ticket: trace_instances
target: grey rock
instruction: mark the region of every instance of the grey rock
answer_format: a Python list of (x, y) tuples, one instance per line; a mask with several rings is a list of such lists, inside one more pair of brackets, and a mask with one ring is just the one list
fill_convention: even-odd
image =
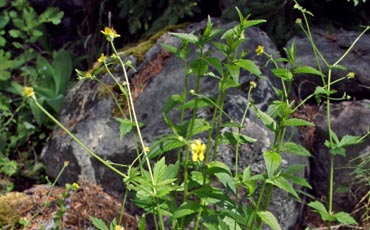
[[(352, 97), (359, 99), (369, 98), (370, 92), (370, 78), (369, 74), (370, 68), (369, 64), (370, 62), (370, 34), (366, 34), (356, 43), (351, 52), (338, 64), (347, 68), (346, 70), (338, 69), (334, 69), (332, 75), (332, 81), (346, 76), (350, 72), (354, 72), (357, 76), (353, 79), (348, 79), (332, 85), (332, 89), (338, 90), (336, 96), (342, 96), (345, 92)], [(313, 27), (312, 32), (313, 40), (317, 47), (329, 64), (333, 64), (342, 56), (355, 40), (360, 33), (356, 31), (349, 31), (338, 29), (333, 32), (328, 32), (324, 30)], [(297, 48), (297, 61), (302, 65), (308, 65), (317, 68), (316, 61), (309, 40), (304, 36), (294, 36), (288, 43), (288, 47), (294, 40)], [(302, 99), (314, 91), (316, 86), (322, 85), (320, 76), (303, 75), (295, 78), (294, 85), (298, 98)], [(324, 74), (327, 74), (328, 70), (321, 59), (319, 59)]]
[[(335, 156), (334, 187), (333, 207), (335, 211), (343, 211), (352, 212), (355, 205), (358, 201), (359, 197), (357, 192), (367, 192), (370, 188), (355, 183), (355, 179), (353, 172), (359, 161), (352, 161), (362, 155), (369, 152), (370, 146), (370, 138), (366, 138), (361, 144), (350, 146), (346, 148), (346, 156)], [(350, 101), (333, 104), (331, 108), (331, 127), (340, 140), (345, 135), (361, 136), (367, 133), (370, 128), (370, 100), (364, 100), (362, 101)], [(314, 150), (314, 156), (311, 160), (311, 171), (310, 175), (311, 179), (311, 183), (316, 196), (328, 201), (329, 187), (329, 179), (330, 155), (327, 147), (324, 146), (324, 141), (328, 139), (328, 132), (326, 114), (326, 107), (321, 107), (317, 115), (316, 122), (315, 140), (313, 148)], [(340, 188), (348, 188), (345, 190), (340, 191)]]

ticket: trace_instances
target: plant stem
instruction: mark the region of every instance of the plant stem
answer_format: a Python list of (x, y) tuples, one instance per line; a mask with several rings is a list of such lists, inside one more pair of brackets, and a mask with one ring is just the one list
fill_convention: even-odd
[(40, 105), (35, 97), (34, 96), (33, 100), (40, 110), (43, 112), (64, 131), (78, 144), (91, 155), (96, 159), (102, 163), (104, 165), (116, 173), (124, 178), (127, 178), (127, 175), (126, 175), (114, 167), (99, 156), (95, 153), (88, 147), (84, 144), (73, 134), (63, 125), (46, 110), (44, 109), (42, 105)]

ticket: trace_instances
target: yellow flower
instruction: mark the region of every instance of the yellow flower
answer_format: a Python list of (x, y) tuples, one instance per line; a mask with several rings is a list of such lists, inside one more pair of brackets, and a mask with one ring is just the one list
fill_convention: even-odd
[(78, 183), (73, 183), (72, 186), (73, 189), (76, 190), (80, 188), (78, 187), (80, 187)]
[(251, 81), (250, 84), (251, 89), (252, 88), (256, 88), (257, 87), (257, 83), (255, 81)]
[(116, 225), (114, 229), (115, 230), (124, 230), (124, 227), (119, 225)]
[(258, 56), (262, 55), (264, 52), (264, 47), (262, 45), (258, 45), (255, 51)]
[(117, 33), (113, 28), (105, 27), (103, 32), (102, 30), (101, 33), (103, 33), (106, 37), (106, 39), (110, 42), (114, 40), (114, 38), (120, 37), (119, 33), (118, 35)]
[(206, 149), (206, 145), (204, 144), (198, 139), (199, 140), (195, 140), (190, 146), (193, 153), (192, 157), (192, 161), (203, 161), (204, 159), (204, 154)]
[(348, 78), (350, 79), (355, 78), (355, 73), (353, 72), (349, 72), (347, 75)]
[(302, 19), (301, 18), (297, 18), (295, 21), (296, 24), (302, 24)]
[(26, 85), (23, 89), (23, 95), (26, 97), (34, 97), (35, 95), (34, 91), (32, 87), (28, 87)]
[(98, 62), (103, 63), (106, 61), (107, 57), (102, 53), (98, 59)]

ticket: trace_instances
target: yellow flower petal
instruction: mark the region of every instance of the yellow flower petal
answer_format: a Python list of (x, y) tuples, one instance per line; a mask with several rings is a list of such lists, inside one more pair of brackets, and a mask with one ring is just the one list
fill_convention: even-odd
[(262, 45), (258, 45), (255, 51), (258, 56), (262, 55), (264, 52), (264, 47)]
[(204, 159), (204, 154), (206, 149), (206, 145), (202, 143), (200, 143), (202, 142), (198, 139), (194, 141), (190, 146), (193, 153), (192, 158), (193, 161), (203, 161)]
[(109, 41), (113, 41), (115, 37), (116, 38), (121, 36), (112, 28), (106, 27), (103, 29), (105, 30), (100, 32), (102, 33), (107, 37), (105, 38)]
[(28, 87), (26, 85), (23, 89), (23, 95), (26, 97), (33, 97), (35, 95), (34, 91), (32, 87)]
[(98, 59), (98, 62), (103, 63), (105, 62), (107, 58), (106, 57), (103, 53), (102, 53)]

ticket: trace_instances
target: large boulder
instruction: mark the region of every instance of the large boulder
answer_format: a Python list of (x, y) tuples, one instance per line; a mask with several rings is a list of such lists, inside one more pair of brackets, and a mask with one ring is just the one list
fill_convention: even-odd
[[(361, 161), (361, 156), (369, 157), (370, 147), (370, 138), (366, 138), (361, 144), (350, 146), (346, 148), (346, 156), (336, 156), (334, 162), (334, 186), (333, 207), (335, 211), (343, 211), (352, 212), (355, 206), (366, 192), (368, 192), (370, 188), (368, 184), (358, 183), (354, 171)], [(313, 187), (313, 191), (314, 195), (328, 201), (329, 187), (330, 154), (328, 148), (324, 146), (324, 141), (328, 139), (328, 131), (326, 113), (326, 107), (320, 107), (316, 116), (316, 128), (313, 146), (313, 157), (310, 162), (311, 171), (310, 176), (310, 180)], [(331, 127), (340, 140), (345, 135), (361, 136), (367, 133), (370, 127), (370, 100), (364, 100), (362, 101), (349, 101), (331, 105)]]
[[(75, 135), (104, 159), (120, 164), (129, 165), (136, 157), (134, 138), (130, 134), (121, 140), (119, 136), (119, 123), (114, 119), (115, 108), (113, 99), (104, 93), (104, 88), (95, 81), (78, 82), (67, 94), (64, 107), (58, 119)], [(181, 94), (183, 87), (185, 70), (181, 61), (163, 49), (159, 44), (163, 43), (179, 47), (181, 44), (180, 40), (166, 33), (159, 38), (149, 51), (145, 53), (143, 61), (137, 65), (137, 73), (129, 72), (129, 77), (135, 81), (135, 79), (142, 79), (138, 82), (144, 82), (145, 88), (135, 92), (135, 107), (139, 121), (143, 123), (142, 132), (144, 141), (148, 144), (160, 135), (170, 132), (162, 117), (163, 106), (168, 97), (173, 94)], [(70, 164), (67, 170), (60, 178), (59, 183), (70, 183), (81, 179), (100, 184), (108, 191), (117, 195), (122, 194), (125, 188), (121, 178), (109, 169), (93, 158), (57, 126), (43, 152), (43, 157), (48, 175), (54, 178), (58, 175), (64, 161), (68, 160)], [(270, 75), (269, 66), (265, 66), (266, 58), (257, 56), (251, 51), (248, 57), (254, 60), (259, 65), (266, 79), (260, 80), (245, 71), (241, 75), (242, 86), (239, 90), (233, 89), (226, 99), (225, 111), (236, 120), (240, 120), (248, 102), (246, 88), (252, 80), (257, 81), (257, 87), (252, 94), (252, 98), (259, 109), (266, 110), (269, 104), (274, 98), (273, 86), (278, 87), (277, 80)], [(253, 173), (260, 173), (264, 171), (262, 152), (270, 147), (273, 140), (272, 134), (256, 117), (251, 111), (243, 129), (244, 134), (258, 139), (257, 143), (242, 145), (240, 155), (240, 169), (242, 169), (251, 164)], [(281, 190), (272, 196), (272, 211), (277, 217), (283, 229), (287, 229), (295, 223), (299, 212), (296, 201)], [(263, 45), (268, 53), (277, 53), (275, 46), (263, 31), (257, 28), (249, 28), (246, 33), (248, 40), (241, 45), (241, 49), (254, 51), (259, 44)], [(203, 77), (201, 81), (201, 92), (206, 95), (215, 95), (218, 82), (212, 77)], [(229, 146), (221, 146), (219, 152), (219, 158), (233, 168), (234, 150)], [(198, 32), (205, 27), (206, 21), (193, 24), (179, 32)], [(307, 159), (294, 157), (286, 155), (284, 159), (285, 164), (300, 163), (306, 163)], [(109, 75), (100, 73), (97, 77), (108, 85), (112, 85)], [(215, 20), (213, 22), (223, 28), (230, 28), (236, 23), (221, 24)], [(175, 122), (179, 114), (175, 112), (168, 114)], [(218, 52), (214, 52), (214, 56), (222, 60), (225, 58)], [(120, 68), (114, 68), (118, 77), (122, 80), (122, 73), (118, 72)], [(188, 58), (193, 60), (196, 52), (192, 52)], [(126, 56), (135, 64), (136, 58)], [(194, 79), (191, 78), (190, 86), (194, 86)], [(199, 116), (209, 116), (206, 111)], [(210, 49), (207, 45), (204, 49)]]
[[(339, 64), (347, 69), (337, 68), (333, 69), (332, 74), (332, 79), (333, 81), (343, 77), (346, 77), (349, 72), (355, 72), (355, 78), (351, 79), (347, 79), (336, 84), (332, 85), (332, 89), (338, 90), (336, 96), (342, 96), (345, 92), (352, 97), (358, 99), (370, 98), (370, 89), (370, 77), (368, 73), (370, 72), (370, 34), (365, 34), (356, 44), (351, 51)], [(334, 64), (342, 56), (355, 40), (359, 34), (359, 32), (355, 31), (338, 30), (331, 32), (318, 28), (313, 27), (312, 32), (313, 40), (317, 48), (329, 64)], [(316, 61), (309, 39), (304, 36), (294, 36), (288, 43), (289, 47), (294, 40), (297, 48), (297, 54), (296, 58), (298, 63), (302, 65), (308, 65), (317, 68)], [(294, 80), (294, 88), (297, 94), (298, 99), (302, 99), (313, 92), (318, 85), (322, 86), (321, 78), (317, 76), (307, 75), (301, 75)], [(328, 68), (319, 57), (321, 67), (324, 74), (328, 74)]]

